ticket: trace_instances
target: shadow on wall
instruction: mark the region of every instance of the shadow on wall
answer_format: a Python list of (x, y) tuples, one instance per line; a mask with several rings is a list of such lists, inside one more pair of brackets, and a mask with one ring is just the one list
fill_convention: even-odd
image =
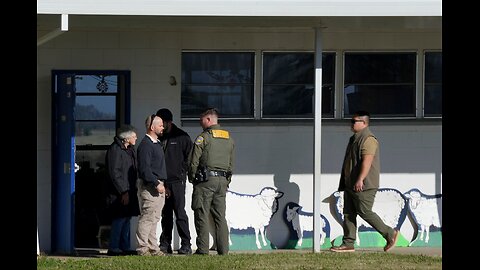
[[(289, 243), (286, 248), (290, 249), (313, 248), (313, 212), (306, 212), (302, 210), (303, 207), (294, 202), (290, 202), (285, 206), (284, 214), (285, 222), (290, 225), (290, 234)], [(320, 230), (319, 235), (321, 248), (325, 248), (329, 247), (329, 241), (326, 239), (330, 239), (330, 224), (326, 217), (320, 214), (321, 219)]]
[(274, 183), (278, 190), (282, 191), (286, 194), (278, 201), (278, 208), (281, 211), (278, 211), (273, 215), (267, 228), (267, 237), (271, 242), (271, 249), (284, 249), (288, 248), (289, 244), (289, 235), (291, 230), (284, 220), (283, 210), (288, 202), (294, 202), (299, 203), (300, 190), (298, 184), (290, 182), (290, 172), (283, 171), (279, 171), (274, 173)]

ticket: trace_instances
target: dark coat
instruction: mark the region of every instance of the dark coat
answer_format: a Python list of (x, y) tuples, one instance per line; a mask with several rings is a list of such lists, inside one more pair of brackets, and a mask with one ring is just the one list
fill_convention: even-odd
[[(126, 148), (118, 137), (114, 137), (114, 142), (112, 143), (107, 151), (106, 158), (106, 166), (108, 177), (106, 191), (107, 189), (106, 199), (107, 211), (111, 216), (113, 218), (117, 218), (133, 216), (138, 216), (140, 213), (136, 183), (138, 177), (136, 159), (136, 153), (133, 146)], [(129, 195), (129, 205), (121, 205), (121, 195), (127, 191)]]
[(193, 143), (189, 135), (184, 131), (172, 123), (171, 131), (167, 133), (163, 133), (162, 137), (159, 138), (162, 143), (164, 147), (165, 158), (165, 162), (167, 167), (167, 178), (166, 183), (185, 182), (187, 177), (188, 165), (188, 157), (193, 146)]

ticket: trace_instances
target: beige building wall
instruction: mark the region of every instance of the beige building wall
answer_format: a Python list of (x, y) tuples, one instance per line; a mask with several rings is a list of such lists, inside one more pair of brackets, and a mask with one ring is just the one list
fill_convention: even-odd
[[(40, 250), (50, 251), (51, 245), (51, 126), (51, 69), (131, 70), (131, 124), (142, 130), (145, 117), (162, 107), (169, 107), (174, 115), (174, 121), (191, 135), (192, 139), (201, 131), (197, 120), (180, 122), (181, 98), (181, 50), (244, 50), (256, 52), (257, 69), (261, 67), (261, 51), (301, 50), (314, 51), (314, 29), (307, 27), (248, 27), (217, 27), (197, 28), (183, 27), (163, 29), (158, 25), (138, 29), (105, 27), (109, 29), (74, 28), (37, 48), (37, 216)], [(220, 121), (230, 130), (237, 143), (235, 175), (230, 189), (240, 193), (258, 193), (261, 186), (274, 186), (285, 193), (280, 209), (289, 201), (295, 201), (304, 206), (304, 211), (313, 211), (313, 188), (309, 179), (313, 179), (313, 121)], [(380, 138), (382, 170), (381, 185), (397, 189), (403, 192), (416, 187), (428, 194), (441, 194), (442, 150), (441, 138), (442, 122), (438, 119), (412, 119), (408, 120), (373, 120), (371, 129)], [(370, 51), (416, 51), (420, 60), (425, 50), (441, 50), (441, 26), (426, 19), (428, 25), (409, 25), (407, 18), (399, 23), (359, 23), (352, 19), (349, 23), (340, 21), (324, 30), (323, 41), (323, 50), (337, 53), (337, 92), (342, 93), (342, 52), (355, 50)], [(342, 100), (336, 99), (336, 120), (324, 120), (322, 126), (322, 178), (321, 199), (327, 198), (336, 189), (344, 151), (350, 134), (349, 126), (345, 120), (340, 120)], [(285, 224), (279, 214), (269, 228), (269, 239), (278, 243), (284, 242)], [(256, 73), (255, 101), (256, 117), (259, 117), (261, 89), (260, 69)], [(187, 195), (187, 209), (190, 215), (192, 239), (194, 239), (193, 215), (189, 207), (189, 195)], [(340, 224), (332, 224), (332, 234), (342, 234)], [(168, 82), (169, 76), (176, 76), (178, 84), (172, 87)], [(329, 217), (328, 204), (321, 209), (323, 215)], [(38, 36), (46, 34), (49, 30), (39, 29)], [(420, 89), (422, 71), (418, 70)], [(417, 103), (421, 106), (421, 95)]]

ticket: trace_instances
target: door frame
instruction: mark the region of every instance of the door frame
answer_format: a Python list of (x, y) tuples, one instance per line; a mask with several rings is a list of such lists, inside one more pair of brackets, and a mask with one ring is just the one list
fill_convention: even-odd
[[(120, 94), (116, 104), (117, 108), (116, 119), (116, 129), (121, 123), (130, 124), (130, 106), (131, 72), (128, 70), (54, 70), (51, 71), (51, 96), (52, 112), (51, 116), (52, 130), (51, 142), (52, 148), (52, 232), (52, 251), (58, 254), (73, 254), (75, 250), (75, 159), (74, 147), (75, 149), (75, 118), (74, 113), (75, 103), (71, 104), (62, 104), (63, 96), (56, 91), (67, 91), (66, 95), (72, 95), (71, 102), (75, 102), (75, 75), (123, 75), (125, 79), (125, 88)], [(63, 85), (59, 85), (59, 79), (63, 76), (69, 77), (71, 81), (70, 87), (63, 87)], [(57, 144), (62, 143), (68, 144), (68, 140), (71, 144), (67, 146)], [(64, 125), (60, 125), (63, 120)]]

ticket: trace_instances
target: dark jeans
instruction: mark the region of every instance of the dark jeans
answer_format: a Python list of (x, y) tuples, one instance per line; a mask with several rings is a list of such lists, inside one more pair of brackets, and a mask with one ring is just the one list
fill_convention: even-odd
[(117, 218), (113, 219), (111, 226), (111, 230), (109, 244), (109, 249), (116, 252), (123, 251), (130, 251), (130, 223), (131, 217), (124, 217), (122, 218)]
[(166, 183), (166, 187), (170, 190), (170, 196), (165, 200), (165, 204), (162, 213), (161, 226), (162, 224), (162, 232), (160, 238), (160, 246), (165, 247), (170, 246), (172, 241), (173, 221), (173, 213), (175, 213), (177, 229), (179, 235), (181, 239), (181, 247), (190, 247), (191, 243), (190, 242), (191, 238), (189, 230), (188, 217), (185, 210), (185, 180), (180, 182), (170, 183)]

